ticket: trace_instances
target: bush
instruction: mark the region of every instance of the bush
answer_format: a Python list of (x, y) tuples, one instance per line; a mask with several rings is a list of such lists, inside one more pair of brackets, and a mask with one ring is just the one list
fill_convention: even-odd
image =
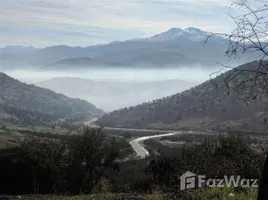
[(158, 156), (153, 158), (148, 165), (147, 172), (150, 176), (152, 182), (161, 187), (163, 191), (169, 190), (174, 191), (178, 191), (178, 177), (187, 171), (190, 171), (196, 174), (205, 175), (209, 178), (223, 178), (224, 176), (239, 175), (243, 178), (252, 179), (259, 179), (260, 177), (266, 154), (255, 148), (251, 145), (249, 137), (239, 134), (230, 134), (226, 136), (220, 136), (215, 139), (207, 139), (199, 145), (195, 145), (178, 149), (172, 149), (173, 152), (170, 152), (169, 156)]

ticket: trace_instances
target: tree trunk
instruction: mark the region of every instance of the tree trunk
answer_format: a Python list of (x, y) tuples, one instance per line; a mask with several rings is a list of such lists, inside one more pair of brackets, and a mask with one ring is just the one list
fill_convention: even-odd
[(258, 198), (257, 200), (267, 200), (268, 198), (268, 156), (267, 156), (263, 171), (263, 173), (260, 183), (259, 187)]
[(38, 194), (38, 190), (37, 177), (36, 170), (36, 166), (33, 166), (32, 170), (33, 168), (33, 188), (34, 194)]

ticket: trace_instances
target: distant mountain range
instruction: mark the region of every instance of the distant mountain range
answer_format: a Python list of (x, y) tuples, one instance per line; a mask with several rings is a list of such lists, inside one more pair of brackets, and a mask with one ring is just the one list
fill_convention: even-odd
[[(163, 33), (158, 34), (148, 38), (137, 39), (121, 42), (115, 42), (103, 45), (85, 47), (53, 46), (41, 49), (36, 49), (32, 47), (25, 47), (13, 46), (0, 49), (1, 61), (0, 68), (7, 68), (16, 66), (21, 67), (25, 65), (32, 67), (38, 67), (44, 69), (63, 69), (75, 67), (81, 67), (85, 68), (94, 67), (140, 67), (144, 68), (149, 67), (179, 67), (193, 65), (197, 65), (210, 66), (215, 64), (214, 61), (220, 62), (223, 64), (229, 63), (229, 58), (224, 55), (228, 47), (228, 41), (222, 37), (214, 36), (204, 45), (205, 40), (211, 33), (200, 30), (200, 29), (191, 27), (183, 30), (179, 28), (173, 28)], [(255, 59), (254, 55), (241, 55), (239, 60), (232, 61), (234, 64), (246, 62)]]
[(38, 50), (40, 50), (32, 46), (21, 46), (17, 45), (15, 46), (9, 45), (4, 48), (0, 49), (1, 50), (0, 52), (4, 54), (4, 53), (6, 54), (10, 53), (8, 54), (25, 54), (33, 52)]
[(105, 110), (106, 112), (111, 111), (129, 106), (133, 106), (154, 99), (160, 98), (174, 94), (188, 89), (196, 84), (196, 83), (179, 80), (170, 80), (147, 82), (135, 82), (119, 81), (115, 82), (111, 81), (98, 81), (86, 79), (69, 77), (63, 78), (55, 78), (44, 81), (36, 84), (38, 86), (50, 89), (57, 92), (64, 94), (71, 97), (78, 97), (92, 103), (98, 107)]
[(6, 75), (6, 74), (0, 72), (0, 120), (5, 121), (10, 121), (18, 123), (18, 124), (23, 123), (30, 124), (30, 121), (34, 122), (38, 124), (44, 124), (49, 121), (61, 118), (77, 116), (92, 117), (100, 116), (104, 114), (104, 112), (93, 105), (83, 100), (77, 99), (73, 99), (61, 94), (56, 93), (50, 90), (23, 83)]
[(89, 66), (99, 67), (108, 66), (113, 67), (117, 67), (122, 65), (122, 63), (114, 61), (107, 61), (99, 59), (95, 59), (87, 57), (78, 57), (80, 58), (75, 58), (63, 59), (56, 62), (50, 65), (46, 65), (45, 68), (48, 69), (54, 69), (52, 68), (61, 69), (69, 69), (73, 67), (81, 67), (86, 68)]
[[(242, 88), (238, 87), (242, 82), (251, 79), (253, 74), (248, 72), (256, 70), (258, 66), (258, 62), (250, 62), (220, 75), (211, 81), (207, 81), (197, 86), (183, 92), (167, 97), (150, 102), (141, 104), (137, 106), (121, 109), (105, 115), (97, 122), (104, 126), (146, 128), (159, 129), (196, 130), (235, 131), (266, 132), (268, 124), (264, 122), (267, 121), (268, 107), (267, 108), (268, 99), (265, 95), (261, 100), (257, 99), (249, 104), (247, 104), (232, 93), (228, 94), (228, 90), (224, 80), (232, 74), (234, 78), (230, 79), (230, 85), (240, 91), (240, 96), (244, 98), (250, 94), (252, 100), (254, 97), (250, 87)], [(259, 87), (255, 87), (254, 91), (261, 91)], [(243, 74), (238, 72), (245, 69)]]

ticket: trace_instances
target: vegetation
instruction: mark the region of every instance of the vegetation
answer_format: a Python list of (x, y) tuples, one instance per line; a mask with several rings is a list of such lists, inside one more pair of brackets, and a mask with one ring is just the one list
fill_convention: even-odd
[(86, 193), (90, 193), (93, 188), (101, 179), (108, 170), (112, 169), (115, 165), (114, 161), (118, 155), (113, 141), (103, 135), (101, 130), (84, 128), (82, 135), (71, 136), (65, 140), (49, 139), (41, 137), (26, 137), (21, 141), (20, 145), (1, 150), (0, 155), (1, 186), (0, 193), (9, 194), (31, 194), (66, 193), (75, 194)]
[(178, 134), (180, 135), (165, 136), (160, 138), (161, 141), (166, 140), (170, 141), (175, 142), (181, 141), (189, 143), (190, 142), (201, 142), (205, 140), (207, 138), (217, 137), (217, 135), (211, 135), (207, 134), (209, 135), (199, 134), (180, 134), (182, 135)]
[[(187, 146), (183, 148), (170, 149), (166, 154), (165, 158), (160, 157), (151, 161), (148, 169), (151, 174), (154, 181), (157, 185), (161, 185), (165, 188), (168, 184), (175, 185), (174, 183), (178, 182), (177, 177), (171, 172), (176, 172), (176, 174), (182, 174), (187, 171), (193, 172), (196, 174), (204, 174), (208, 177), (219, 178), (225, 175), (229, 176), (238, 174), (246, 178), (250, 178), (259, 179), (267, 150), (263, 151), (257, 150), (256, 147), (252, 146), (249, 137), (242, 135), (234, 135), (232, 134), (226, 137), (220, 136), (216, 139), (210, 139), (206, 140), (200, 145)], [(160, 169), (162, 173), (158, 173)], [(168, 169), (164, 168), (168, 166)]]
[[(108, 193), (88, 195), (82, 195), (69, 197), (65, 196), (48, 195), (40, 196), (23, 196), (22, 199), (29, 200), (48, 200), (46, 199), (55, 200), (171, 200), (169, 199), (184, 200), (228, 200), (230, 199), (235, 200), (256, 200), (257, 196), (257, 192), (256, 189), (245, 189), (245, 192), (242, 193), (237, 191), (233, 188), (208, 188), (210, 189), (205, 189), (193, 191), (189, 191), (186, 195), (182, 196), (171, 195), (158, 193), (150, 194), (141, 194), (131, 193), (125, 194), (121, 193), (121, 194)], [(14, 199), (18, 199), (15, 196)]]
[(244, 192), (240, 192), (238, 191), (234, 188), (228, 188), (224, 187), (226, 188), (217, 188), (201, 189), (190, 192), (186, 195), (189, 195), (184, 199), (187, 200), (214, 200), (212, 199), (227, 200), (231, 199), (234, 200), (256, 200), (257, 198), (257, 190), (253, 188), (251, 189), (245, 189)]
[[(93, 130), (85, 128), (82, 135), (71, 136), (67, 138), (56, 139), (33, 136), (25, 138), (18, 146), (1, 150), (0, 155), (1, 169), (0, 179), (1, 185), (0, 194), (22, 195), (27, 194), (55, 194), (64, 196), (23, 196), (23, 199), (65, 199), (112, 199), (141, 199), (160, 200), (170, 199), (197, 200), (228, 199), (230, 193), (234, 193), (237, 200), (243, 199), (250, 200), (256, 198), (256, 190), (252, 189), (226, 188), (214, 188), (206, 189), (202, 188), (193, 190), (180, 191), (178, 176), (188, 171), (198, 174), (204, 174), (209, 178), (221, 178), (225, 175), (240, 175), (244, 178), (253, 179), (259, 179), (265, 158), (266, 151), (262, 148), (252, 144), (250, 139), (246, 135), (233, 134), (205, 139), (201, 144), (172, 148), (162, 145), (160, 154), (144, 160), (126, 160), (122, 162), (115, 161), (119, 155), (117, 147), (123, 143), (116, 143), (114, 139), (106, 136), (99, 130)], [(94, 193), (88, 196), (82, 196), (66, 197), (65, 195), (89, 194)]]
[(56, 118), (60, 118), (74, 116), (77, 118), (80, 116), (98, 116), (103, 114), (104, 112), (93, 105), (85, 101), (78, 99), (72, 99), (65, 96), (46, 89), (40, 88), (33, 85), (28, 85), (12, 78), (3, 73), (0, 72), (0, 119), (5, 121), (12, 122), (18, 124), (34, 124), (36, 125), (45, 124), (48, 122), (52, 122)]

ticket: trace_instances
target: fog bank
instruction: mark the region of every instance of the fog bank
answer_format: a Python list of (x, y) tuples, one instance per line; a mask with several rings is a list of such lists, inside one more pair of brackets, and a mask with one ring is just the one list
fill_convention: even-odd
[(198, 67), (184, 67), (179, 69), (171, 68), (160, 69), (158, 68), (137, 69), (131, 68), (109, 68), (93, 69), (59, 70), (41, 70), (27, 69), (21, 68), (17, 70), (1, 70), (9, 75), (18, 79), (24, 81), (28, 83), (35, 83), (46, 80), (56, 77), (76, 77), (88, 79), (92, 80), (105, 81), (128, 81), (147, 82), (174, 79), (199, 83), (209, 79), (209, 75), (219, 69), (219, 67), (208, 68)]
[(27, 70), (10, 70), (4, 71), (9, 75), (27, 83), (32, 83), (38, 86), (50, 89), (56, 92), (64, 94), (70, 97), (84, 99), (107, 112), (126, 107), (133, 106), (146, 102), (175, 94), (181, 92), (190, 88), (209, 79), (210, 74), (218, 70), (217, 68), (198, 68), (196, 67), (186, 68), (178, 69), (173, 68), (163, 69), (156, 68), (152, 69), (116, 68), (89, 69), (69, 70), (61, 71), (51, 70), (49, 71), (25, 69)]

